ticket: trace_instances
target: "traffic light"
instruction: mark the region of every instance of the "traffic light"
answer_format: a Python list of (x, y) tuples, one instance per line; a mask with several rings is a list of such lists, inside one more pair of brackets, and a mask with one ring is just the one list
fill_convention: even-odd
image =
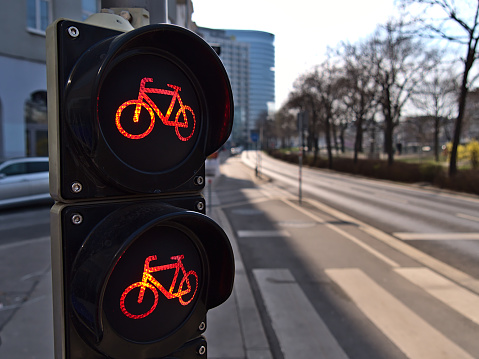
[(50, 192), (56, 202), (51, 211), (52, 261), (54, 304), (55, 359), (99, 358), (206, 358), (206, 342), (202, 335), (206, 328), (206, 312), (222, 303), (231, 295), (234, 273), (234, 261), (230, 243), (223, 229), (205, 214), (205, 202), (201, 192), (204, 187), (204, 163), (207, 156), (219, 149), (232, 131), (233, 104), (231, 87), (223, 65), (213, 49), (197, 35), (181, 27), (165, 24), (150, 25), (124, 33), (110, 29), (67, 20), (58, 20), (47, 29), (47, 59), (50, 171)]

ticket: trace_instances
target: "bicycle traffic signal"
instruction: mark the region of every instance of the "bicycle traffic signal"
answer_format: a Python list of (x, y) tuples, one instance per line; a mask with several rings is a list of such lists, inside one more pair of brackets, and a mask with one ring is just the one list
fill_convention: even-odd
[(126, 33), (61, 19), (53, 25), (49, 34), (51, 71), (49, 95), (52, 99), (49, 113), (59, 120), (50, 122), (51, 141), (50, 154), (54, 167), (59, 169), (51, 179), (51, 191), (55, 200), (67, 202), (98, 197), (120, 197), (135, 194), (151, 194), (198, 190), (198, 176), (205, 177), (202, 166), (207, 156), (219, 149), (226, 142), (232, 129), (233, 101), (230, 83), (223, 66), (215, 51), (198, 36), (190, 31), (174, 25), (161, 24), (146, 26)]
[(204, 214), (206, 206), (200, 191), (204, 188), (204, 163), (207, 156), (219, 149), (228, 138), (232, 128), (233, 106), (231, 87), (223, 65), (213, 49), (197, 35), (183, 28), (166, 24), (149, 25), (126, 33), (74, 21), (58, 20), (47, 29), (47, 67), (49, 111), (50, 190), (56, 202), (51, 212), (52, 259), (54, 302), (55, 359), (99, 358), (206, 358), (206, 342), (202, 335), (206, 328), (206, 312), (222, 303), (231, 295), (234, 273), (234, 261), (230, 242), (221, 227)]

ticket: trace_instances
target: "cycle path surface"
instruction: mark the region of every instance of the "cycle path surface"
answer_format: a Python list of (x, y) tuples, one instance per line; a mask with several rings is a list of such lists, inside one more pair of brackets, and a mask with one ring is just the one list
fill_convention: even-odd
[[(28, 262), (24, 273), (17, 274), (23, 286), (27, 288), (28, 295), (9, 302), (0, 300), (0, 316), (5, 319), (0, 330), (0, 358), (17, 359), (43, 359), (54, 358), (53, 341), (52, 290), (50, 259), (50, 240), (47, 236), (27, 241), (0, 246), (0, 257), (14, 261), (19, 257)], [(207, 316), (208, 328), (205, 334), (208, 345), (207, 357), (211, 359), (271, 359), (272, 357), (260, 317), (236, 242), (235, 237), (226, 217), (219, 206), (219, 202), (215, 192), (223, 182), (216, 180), (221, 176), (216, 172), (216, 176), (208, 177), (204, 194), (208, 202), (208, 215), (220, 224), (230, 238), (235, 255), (235, 283), (232, 295), (224, 304), (209, 311)], [(9, 264), (2, 261), (1, 267)]]

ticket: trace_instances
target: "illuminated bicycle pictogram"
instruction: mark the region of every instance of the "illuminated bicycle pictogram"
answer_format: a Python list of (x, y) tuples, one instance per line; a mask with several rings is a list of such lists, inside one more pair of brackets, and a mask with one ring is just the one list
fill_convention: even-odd
[[(175, 127), (175, 132), (178, 138), (182, 141), (187, 141), (193, 136), (196, 125), (195, 115), (190, 106), (184, 105), (180, 95), (181, 87), (175, 85), (167, 84), (172, 90), (146, 87), (146, 83), (153, 82), (153, 79), (145, 77), (141, 80), (138, 98), (126, 101), (119, 107), (116, 113), (115, 120), (116, 125), (120, 133), (124, 136), (130, 139), (141, 139), (150, 134), (155, 124), (155, 113), (161, 120), (164, 125)], [(139, 122), (140, 114), (142, 107), (146, 109), (150, 116), (150, 122), (149, 126), (143, 133), (137, 134), (132, 134), (126, 131), (121, 124), (121, 116), (124, 109), (131, 105), (135, 105), (135, 111), (133, 117), (133, 123)], [(152, 99), (148, 95), (148, 93), (167, 95), (172, 96), (171, 101), (165, 115), (159, 109)], [(179, 104), (179, 109), (176, 113), (174, 121), (169, 120), (177, 100)], [(180, 133), (179, 128), (187, 128), (191, 127), (191, 133), (185, 137)], [(191, 117), (192, 124), (190, 127), (187, 116)]]
[[(157, 256), (153, 255), (146, 258), (142, 277), (142, 281), (132, 284), (125, 289), (120, 298), (120, 306), (123, 314), (132, 319), (139, 319), (144, 318), (151, 314), (157, 306), (159, 297), (158, 290), (168, 299), (173, 299), (178, 298), (181, 305), (185, 306), (191, 303), (195, 296), (198, 286), (198, 277), (195, 271), (186, 272), (182, 260), (185, 256), (179, 255), (170, 258), (177, 262), (169, 264), (151, 267), (149, 262), (157, 260)], [(137, 301), (140, 305), (143, 301), (146, 289), (150, 289), (153, 293), (154, 297), (154, 301), (150, 309), (140, 314), (132, 314), (125, 306), (125, 298), (133, 289), (140, 287)], [(166, 270), (175, 269), (175, 273), (171, 284), (168, 290), (157, 280), (153, 277), (152, 273)], [(175, 289), (180, 271), (183, 277), (179, 283), (176, 293)], [(188, 296), (189, 299), (184, 300), (182, 296)], [(195, 282), (193, 287), (191, 281), (192, 280)]]

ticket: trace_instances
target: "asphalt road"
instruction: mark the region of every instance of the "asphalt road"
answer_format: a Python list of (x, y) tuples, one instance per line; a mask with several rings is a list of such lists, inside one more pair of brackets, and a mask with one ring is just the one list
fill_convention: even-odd
[[(372, 181), (321, 171), (304, 171), (302, 204), (297, 199), (297, 167), (262, 159), (259, 178), (254, 175), (255, 155), (245, 153), (243, 160), (239, 157), (229, 158), (221, 167), (221, 174), (212, 185), (212, 193), (204, 193), (209, 205), (208, 211), (219, 213), (242, 260), (237, 262), (235, 292), (222, 311), (215, 311), (211, 321), (232, 327), (231, 341), (221, 339), (217, 350), (212, 349), (210, 358), (232, 359), (260, 357), (271, 350), (272, 357), (280, 359), (317, 358), (479, 358), (479, 277), (476, 270), (477, 199), (376, 181)], [(19, 347), (18, 358), (35, 358), (40, 353), (51, 353), (51, 319), (41, 316), (51, 313), (45, 294), (49, 291), (47, 281), (37, 279), (50, 277), (49, 206), (0, 212), (0, 336)], [(259, 335), (246, 339), (252, 311), (260, 315), (260, 323), (255, 322), (255, 329), (263, 326), (267, 342), (257, 346)], [(18, 324), (28, 319), (31, 323), (15, 331), (14, 318)], [(225, 335), (224, 326), (211, 332)], [(36, 331), (40, 323), (48, 330)], [(252, 290), (239, 290), (238, 283)], [(9, 333), (1, 332), (8, 326)], [(238, 333), (238, 342), (232, 339)]]
[[(477, 278), (479, 277), (479, 197), (472, 195), (453, 193), (432, 188), (367, 179), (325, 171), (320, 171), (303, 167), (302, 174), (302, 193), (304, 198), (312, 198), (381, 230)], [(263, 175), (275, 180), (275, 184), (293, 194), (299, 195), (299, 172), (298, 167), (262, 155), (260, 169)], [(256, 152), (250, 151), (243, 154), (246, 162), (253, 168), (257, 162)]]
[[(441, 248), (445, 241), (476, 246), (476, 239), (464, 239), (462, 232), (474, 237), (477, 230), (475, 221), (465, 222), (457, 213), (473, 216), (477, 201), (468, 197), (463, 198), (386, 183), (314, 171), (305, 172), (302, 203), (298, 203), (296, 182), (298, 169), (263, 157), (260, 170), (263, 175), (263, 183), (253, 184), (254, 171), (246, 172), (239, 158), (229, 159), (222, 168), (224, 190), (217, 191), (221, 206), (236, 233), (238, 244), (259, 305), (275, 357), (294, 358), (468, 358), (479, 357), (479, 282), (475, 267), (468, 273), (418, 248), (418, 240), (406, 239), (425, 233), (434, 248)], [(444, 257), (453, 263), (455, 258), (467, 258), (459, 245), (456, 251), (449, 250)], [(243, 158), (253, 169), (256, 165), (255, 157), (244, 153)], [(452, 221), (448, 217), (448, 212), (440, 207), (455, 205)], [(440, 233), (454, 234), (458, 239), (441, 238)], [(395, 213), (403, 218), (390, 220)], [(431, 223), (431, 217), (440, 216)], [(413, 214), (406, 214), (409, 207)]]
[(51, 294), (50, 231), (49, 217), (50, 205), (0, 210), (0, 357), (12, 359), (29, 358), (46, 358), (53, 357)]

